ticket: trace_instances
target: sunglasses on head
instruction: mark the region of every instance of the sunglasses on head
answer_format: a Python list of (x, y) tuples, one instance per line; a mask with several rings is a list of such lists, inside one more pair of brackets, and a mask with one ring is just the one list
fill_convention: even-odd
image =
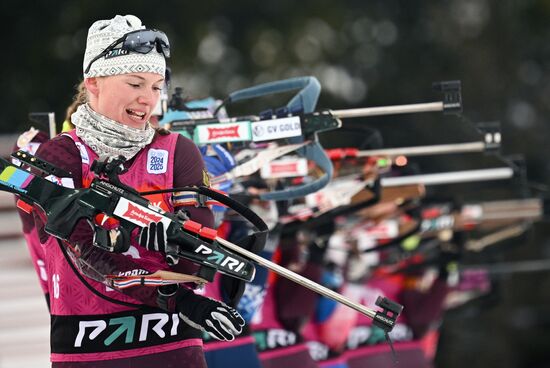
[[(90, 61), (85, 71), (86, 75), (89, 71), (93, 62), (94, 62), (102, 57), (106, 57), (112, 53), (116, 56), (128, 54), (130, 52), (134, 52), (144, 54), (151, 52), (155, 47), (158, 53), (162, 53), (166, 58), (170, 58), (170, 47), (168, 39), (164, 32), (153, 29), (145, 29), (143, 30), (138, 30), (127, 33), (112, 43), (102, 52)], [(121, 44), (120, 48), (115, 47), (120, 44)], [(115, 53), (116, 50), (120, 50), (119, 53)]]

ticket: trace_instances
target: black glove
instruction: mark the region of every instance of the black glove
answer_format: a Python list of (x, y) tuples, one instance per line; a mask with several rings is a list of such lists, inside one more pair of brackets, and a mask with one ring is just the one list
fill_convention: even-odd
[(93, 237), (93, 244), (105, 250), (116, 253), (124, 253), (129, 249), (130, 245), (130, 237), (127, 231), (122, 227), (114, 229), (108, 230), (100, 226), (93, 226), (94, 230)]
[(180, 289), (176, 297), (176, 309), (179, 313), (179, 315), (186, 323), (195, 328), (205, 331), (215, 339), (223, 341), (231, 341), (242, 332), (245, 321), (236, 310), (221, 302), (205, 297), (196, 294), (190, 290), (186, 289)]
[(151, 251), (158, 251), (166, 254), (167, 237), (167, 233), (164, 224), (161, 222), (152, 222), (149, 226), (142, 229), (139, 236), (139, 244), (145, 248)]

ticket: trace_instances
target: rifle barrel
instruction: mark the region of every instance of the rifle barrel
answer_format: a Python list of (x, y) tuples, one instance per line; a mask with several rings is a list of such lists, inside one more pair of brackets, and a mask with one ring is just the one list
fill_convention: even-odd
[(371, 150), (359, 151), (357, 154), (358, 157), (376, 156), (400, 156), (398, 155), (415, 156), (443, 154), (461, 153), (474, 152), (483, 152), (485, 149), (485, 143), (480, 141), (478, 142), (460, 143), (454, 144), (436, 145), (424, 146), (408, 147), (394, 148)]
[(339, 110), (332, 110), (331, 113), (334, 117), (341, 118), (368, 117), (373, 116), (388, 115), (412, 113), (442, 111), (444, 110), (444, 106), (443, 102), (434, 102), (430, 103), (425, 103), (389, 106), (373, 107), (351, 109)]
[(302, 276), (291, 271), (264, 258), (240, 247), (222, 238), (217, 237), (216, 240), (225, 247), (243, 256), (252, 260), (261, 266), (265, 267), (281, 276), (286, 278), (317, 293), (341, 303), (371, 318), (375, 318), (376, 312), (366, 307), (347, 298), (342, 295), (331, 290)]
[(479, 239), (471, 240), (466, 243), (466, 249), (473, 251), (479, 252), (489, 246), (502, 241), (515, 237), (519, 236), (525, 232), (528, 228), (529, 224), (520, 224), (515, 226), (506, 228), (502, 230), (494, 232), (483, 237)]
[(477, 270), (481, 269), (486, 271), (490, 274), (505, 274), (525, 272), (547, 272), (550, 268), (550, 259), (541, 259), (537, 260), (533, 260), (512, 262), (508, 262), (485, 264), (475, 264), (469, 265), (459, 266), (459, 270), (466, 270), (470, 269)]
[[(499, 215), (503, 213), (532, 212), (537, 213), (538, 216), (542, 216), (543, 212), (543, 201), (539, 198), (532, 198), (528, 199), (518, 199), (483, 202), (476, 204), (481, 207), (483, 216), (490, 215)], [(471, 204), (471, 206), (477, 206), (475, 204)], [(469, 206), (470, 204), (465, 205)]]
[(509, 179), (515, 174), (511, 168), (495, 168), (493, 169), (470, 170), (464, 171), (459, 171), (442, 173), (396, 177), (382, 178), (381, 183), (383, 187), (390, 187), (414, 184), (435, 185), (483, 181)]

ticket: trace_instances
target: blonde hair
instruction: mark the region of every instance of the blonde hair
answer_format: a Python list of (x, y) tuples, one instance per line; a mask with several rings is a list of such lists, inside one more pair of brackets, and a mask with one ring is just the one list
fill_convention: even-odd
[(78, 107), (83, 104), (88, 102), (88, 97), (87, 90), (83, 81), (82, 80), (76, 88), (77, 92), (73, 97), (72, 103), (67, 107), (64, 125), (64, 132), (67, 124), (70, 129), (75, 128), (71, 122), (71, 115), (75, 112)]

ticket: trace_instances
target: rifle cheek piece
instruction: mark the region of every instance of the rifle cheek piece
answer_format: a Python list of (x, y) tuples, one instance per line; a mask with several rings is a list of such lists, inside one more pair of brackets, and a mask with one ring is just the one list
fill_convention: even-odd
[(395, 325), (396, 320), (402, 311), (403, 310), (403, 306), (387, 298), (379, 296), (376, 301), (375, 304), (383, 309), (382, 311), (377, 311), (373, 319), (373, 324), (388, 333), (392, 330)]

